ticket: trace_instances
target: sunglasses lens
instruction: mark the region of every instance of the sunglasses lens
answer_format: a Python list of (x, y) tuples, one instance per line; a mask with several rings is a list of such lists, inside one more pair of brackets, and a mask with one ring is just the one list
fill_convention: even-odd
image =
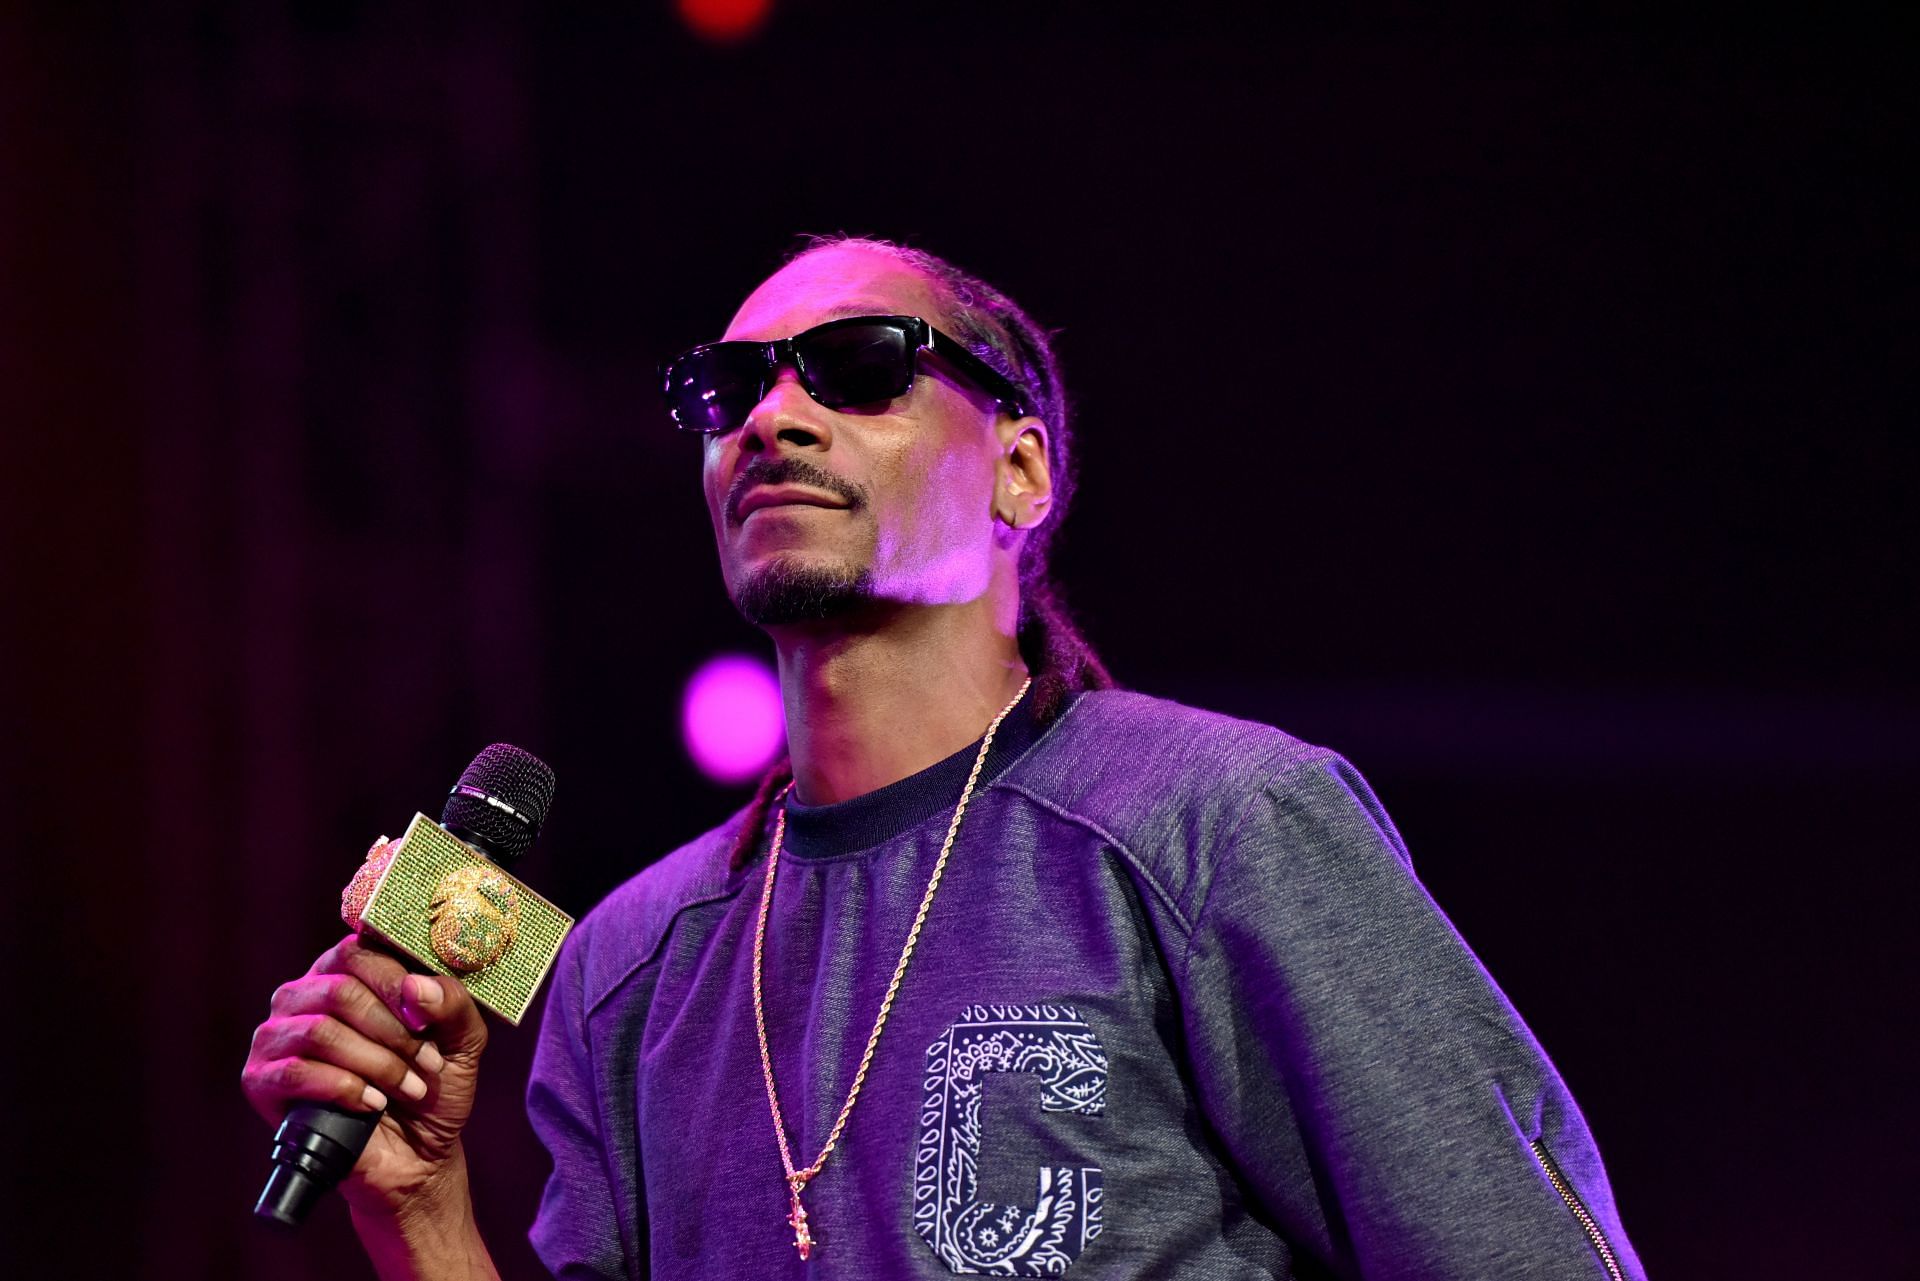
[(728, 432), (743, 423), (761, 397), (766, 369), (763, 349), (758, 343), (719, 343), (678, 358), (667, 370), (665, 395), (671, 416), (681, 429), (705, 432)]
[(819, 402), (831, 408), (882, 402), (904, 393), (911, 387), (914, 349), (913, 339), (905, 327), (894, 323), (860, 323), (825, 327), (798, 337), (795, 342), (795, 357), (801, 376)]

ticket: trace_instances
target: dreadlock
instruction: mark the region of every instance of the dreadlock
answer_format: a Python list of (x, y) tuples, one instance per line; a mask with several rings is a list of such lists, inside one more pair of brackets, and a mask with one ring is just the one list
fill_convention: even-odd
[[(825, 249), (847, 247), (885, 252), (932, 279), (940, 289), (952, 331), (973, 353), (1031, 396), (1031, 410), (1045, 423), (1052, 495), (1048, 519), (1029, 532), (1019, 560), (1020, 612), (1015, 639), (1034, 682), (1028, 698), (1039, 724), (1050, 724), (1078, 691), (1113, 687), (1111, 674), (1074, 622), (1050, 573), (1050, 546), (1075, 488), (1069, 406), (1049, 334), (1007, 295), (984, 280), (927, 251), (873, 238), (836, 235), (810, 238), (786, 260), (788, 264)], [(730, 866), (743, 867), (756, 856), (769, 809), (793, 777), (790, 761), (783, 758), (761, 781), (735, 835)]]

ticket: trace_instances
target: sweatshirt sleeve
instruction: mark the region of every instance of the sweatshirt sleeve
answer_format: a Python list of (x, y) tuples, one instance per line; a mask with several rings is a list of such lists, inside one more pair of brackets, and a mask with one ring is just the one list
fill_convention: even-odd
[(1577, 1106), (1533, 1036), (1416, 878), (1397, 832), (1358, 773), (1336, 756), (1290, 765), (1254, 796), (1219, 856), (1177, 971), (1201, 1105), (1237, 1170), (1298, 1249), (1347, 1277), (1626, 1281), (1644, 1274), (1622, 1230), (1599, 1154)]
[(527, 1091), (528, 1116), (553, 1163), (529, 1239), (548, 1270), (562, 1281), (612, 1281), (638, 1275), (625, 1260), (605, 1148), (599, 1132), (602, 1122), (583, 1009), (581, 959), (586, 931), (575, 930), (554, 967)]

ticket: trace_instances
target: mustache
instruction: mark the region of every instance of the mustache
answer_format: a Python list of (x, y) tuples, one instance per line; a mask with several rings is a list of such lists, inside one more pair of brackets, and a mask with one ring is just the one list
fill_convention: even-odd
[(759, 457), (748, 463), (729, 488), (725, 508), (730, 523), (738, 523), (741, 519), (739, 504), (750, 489), (762, 485), (798, 484), (830, 494), (844, 501), (850, 511), (858, 511), (867, 505), (866, 490), (807, 460), (792, 457), (776, 458)]

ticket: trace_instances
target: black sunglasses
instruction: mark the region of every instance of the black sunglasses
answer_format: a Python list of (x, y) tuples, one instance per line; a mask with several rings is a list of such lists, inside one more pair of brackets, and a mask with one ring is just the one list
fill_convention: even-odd
[(773, 385), (782, 367), (793, 367), (803, 388), (818, 403), (831, 409), (882, 402), (906, 393), (913, 384), (919, 350), (927, 349), (991, 395), (1016, 418), (1028, 414), (1027, 398), (1009, 381), (961, 343), (917, 316), (890, 315), (853, 317), (826, 322), (784, 339), (769, 342), (721, 341), (694, 347), (663, 366), (663, 392), (670, 416), (680, 429), (705, 433), (730, 431), (740, 426)]

